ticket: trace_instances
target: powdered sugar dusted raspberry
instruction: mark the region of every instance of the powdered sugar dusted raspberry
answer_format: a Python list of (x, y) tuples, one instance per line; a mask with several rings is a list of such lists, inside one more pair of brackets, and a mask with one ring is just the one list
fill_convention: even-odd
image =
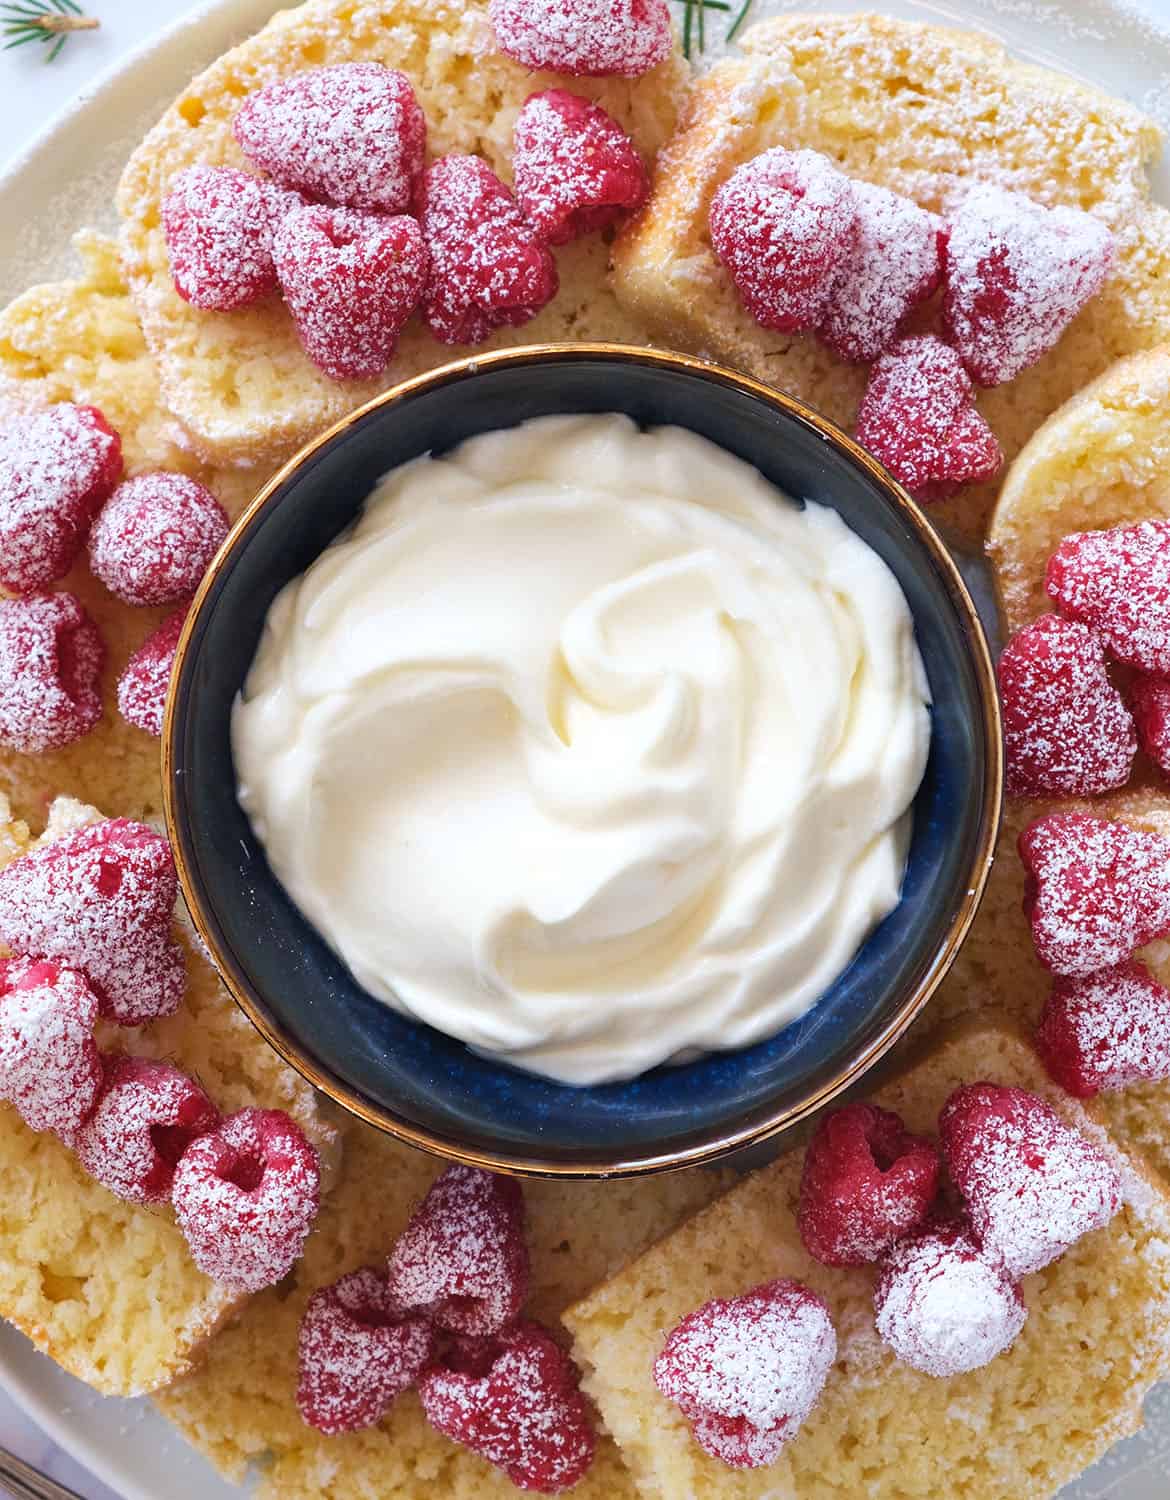
[(1170, 521), (1147, 521), (1135, 525), (1066, 536), (1049, 561), (1046, 576), (1046, 589), (1062, 614), (1094, 628), (1117, 659), (1144, 672), (1170, 676)]
[(62, 748), (89, 733), (101, 719), (100, 675), (106, 653), (98, 628), (74, 594), (56, 592), (0, 601), (0, 744), (29, 755)]
[(1097, 636), (1085, 626), (1048, 614), (1014, 636), (1002, 653), (998, 666), (1006, 756), (1006, 787), (1010, 795), (1093, 795), (1123, 786), (1129, 779), (1137, 749), (1136, 728), (1123, 698), (1109, 680), (1103, 646)]
[(328, 1435), (365, 1428), (380, 1422), (399, 1395), (416, 1383), (425, 1368), (438, 1357), (437, 1337), (426, 1320), (405, 1315), (390, 1294), (384, 1273), (370, 1267), (351, 1272), (329, 1287), (317, 1291), (309, 1301), (300, 1326), (298, 1350), (299, 1372), (297, 1404), (305, 1423)]
[(163, 201), (161, 215), (173, 279), (177, 292), (193, 306), (206, 310), (233, 311), (253, 302), (276, 289), (277, 281), (272, 252), (274, 230), (286, 213), (305, 202), (301, 196), (233, 168), (199, 164), (178, 173)]
[(118, 488), (99, 514), (88, 543), (92, 572), (119, 598), (130, 605), (151, 606), (174, 602), (194, 593), (206, 568), (227, 535), (230, 524), (226, 513), (212, 494), (194, 479), (179, 473), (159, 472), (133, 477)]
[(399, 214), (409, 206), (415, 181), (423, 169), (427, 124), (409, 79), (402, 73), (375, 63), (347, 63), (305, 71), (253, 93), (236, 114), (232, 130), (248, 158), (284, 186), (332, 204), (386, 214)]
[(1113, 264), (1114, 244), (1110, 230), (1091, 215), (1070, 207), (1046, 208), (1024, 196), (988, 183), (973, 188), (951, 216), (947, 246), (944, 319), (949, 335), (974, 379), (983, 387), (1006, 382), (1037, 361), (1056, 344), (1071, 320), (1103, 286)]
[(0, 585), (18, 594), (40, 588), (65, 576), (79, 552), (94, 515), (123, 472), (121, 441), (97, 408), (63, 403), (6, 422), (0, 429)]
[(520, 1489), (555, 1495), (579, 1482), (593, 1461), (595, 1439), (589, 1414), (578, 1388), (578, 1373), (570, 1358), (538, 1323), (525, 1321), (499, 1336), (492, 1347), (478, 1348), (475, 1361), (482, 1373), (452, 1367), (447, 1363), (434, 1366), (420, 1379), (419, 1392), (425, 1416), (437, 1431), (467, 1447), (497, 1467)]
[(164, 1062), (116, 1054), (104, 1058), (104, 1076), (96, 1108), (77, 1134), (74, 1144), (81, 1164), (92, 1177), (120, 1198), (138, 1204), (165, 1202), (170, 1198), (176, 1164), (192, 1141), (218, 1124), (219, 1113), (201, 1088), (183, 1073)]
[(545, 242), (555, 246), (608, 226), (624, 212), (640, 208), (649, 188), (646, 168), (631, 138), (605, 110), (588, 100), (559, 88), (531, 95), (522, 109), (515, 125), (513, 165), (516, 197), (524, 216)]
[(833, 276), (825, 310), (817, 332), (839, 358), (856, 362), (871, 362), (895, 342), (899, 330), (912, 310), (932, 295), (941, 282), (944, 222), (906, 198), (869, 183), (852, 180), (852, 192), (858, 215), (856, 241)]
[(176, 1170), (172, 1194), (177, 1217), (198, 1268), (219, 1283), (254, 1293), (281, 1280), (298, 1261), (318, 1210), (320, 1169), (317, 1153), (285, 1112), (250, 1108), (227, 1118), (217, 1129), (190, 1144)]
[(975, 407), (973, 385), (955, 351), (932, 335), (901, 340), (875, 363), (857, 416), (856, 436), (918, 500), (928, 503), (948, 498), (966, 484), (982, 482), (998, 474), (1004, 458), (993, 432)]
[(1074, 1096), (1088, 1098), (1103, 1090), (1117, 1090), (1141, 1081), (1159, 1081), (1170, 1077), (1170, 993), (1139, 962), (1133, 961), (1082, 978), (1056, 978), (1038, 1028), (1036, 1045), (1052, 1077)]
[(426, 172), (419, 192), (419, 218), (431, 264), (423, 300), (423, 315), (433, 335), (445, 344), (479, 344), (499, 327), (524, 325), (558, 293), (556, 263), (523, 217), (511, 194), (487, 164), (478, 157), (453, 154), (436, 161)]
[(947, 1226), (914, 1236), (895, 1246), (885, 1264), (875, 1290), (875, 1321), (878, 1333), (903, 1363), (932, 1377), (947, 1378), (982, 1368), (1011, 1347), (1024, 1325), (1028, 1313), (1019, 1290), (999, 1266), (986, 1257), (968, 1234), (956, 1226)]
[(1024, 902), (1038, 959), (1056, 974), (1083, 976), (1127, 960), (1137, 948), (1170, 931), (1170, 840), (1083, 814), (1051, 814), (1032, 823), (1020, 836), (1019, 847), (1027, 878)]
[(1023, 1090), (982, 1082), (960, 1088), (947, 1100), (938, 1123), (945, 1159), (953, 1181), (962, 1194), (984, 1254), (1015, 1278), (1043, 1269), (1084, 1235), (1107, 1224), (1121, 1206), (1120, 1184), (1112, 1161), (1094, 1144), (1063, 1122), (1044, 1100)]
[(1141, 748), (1164, 774), (1170, 778), (1170, 678), (1140, 675), (1134, 678), (1129, 689), (1129, 700)]
[(728, 269), (747, 310), (764, 327), (785, 331), (815, 328), (824, 320), (831, 288), (854, 252), (859, 238), (859, 215), (852, 183), (826, 157), (809, 150), (791, 152), (775, 147), (741, 166), (717, 192), (711, 204), (709, 225), (713, 250)]
[(640, 76), (667, 58), (674, 42), (667, 0), (491, 0), (490, 12), (500, 50), (528, 68), (580, 76)]
[(52, 959), (81, 970), (97, 994), (104, 1013), (126, 1026), (171, 1014), (178, 1006), (186, 983), (182, 955), (169, 933), (178, 884), (168, 841), (144, 825), (117, 818), (89, 826), (21, 857), (0, 870), (0, 939), (16, 952)]
[(33, 1131), (55, 1131), (68, 1138), (80, 1126), (95, 1102), (103, 1073), (94, 1034), (98, 1011), (98, 999), (81, 973), (50, 962), (18, 958), (0, 962), (0, 1097), (12, 1102), (26, 1123)]
[(307, 356), (334, 380), (365, 378), (381, 374), (392, 360), (400, 333), (422, 297), (429, 262), (418, 224), (408, 216), (390, 217), (344, 209), (309, 207), (285, 217), (276, 237), (275, 255), (280, 282)]
[(897, 1239), (924, 1223), (937, 1192), (940, 1166), (939, 1152), (931, 1141), (910, 1135), (897, 1115), (865, 1103), (853, 1103), (823, 1116), (806, 1153), (800, 1189), (798, 1225), (803, 1243), (812, 1256), (826, 1265), (864, 1265), (877, 1260)]
[(755, 1467), (772, 1462), (813, 1410), (836, 1356), (836, 1337), (827, 1307), (810, 1289), (793, 1280), (776, 1280), (732, 1299), (714, 1299), (689, 1315), (670, 1334), (653, 1368), (657, 1388), (693, 1421), (695, 1437), (709, 1454), (737, 1467)]
[(188, 610), (184, 607), (172, 614), (144, 643), (130, 658), (118, 680), (117, 701), (119, 712), (127, 722), (156, 737), (162, 736), (166, 702), (179, 640)]

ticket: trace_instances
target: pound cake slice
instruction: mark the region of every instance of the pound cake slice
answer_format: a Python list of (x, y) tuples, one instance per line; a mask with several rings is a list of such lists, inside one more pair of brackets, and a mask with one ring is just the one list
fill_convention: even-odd
[[(1014, 62), (998, 43), (983, 36), (863, 14), (791, 16), (761, 23), (742, 39), (747, 58), (723, 63), (697, 84), (682, 133), (660, 156), (652, 200), (615, 246), (615, 291), (623, 306), (661, 342), (721, 358), (812, 403), (845, 428), (851, 428), (866, 378), (865, 366), (842, 364), (814, 337), (763, 330), (745, 310), (710, 244), (708, 217), (712, 196), (738, 166), (770, 147), (809, 148), (824, 153), (851, 176), (889, 188), (932, 210), (943, 211), (975, 180), (997, 183), (1049, 205), (1070, 204), (1100, 216), (1118, 235), (1114, 274), (1048, 355), (1009, 384), (979, 394), (979, 405), (1010, 460), (1051, 412), (1116, 358), (1170, 338), (1170, 214), (1149, 202), (1148, 165), (1161, 148), (1157, 127), (1128, 104), (1051, 72)], [(935, 511), (980, 540), (996, 487), (974, 487)]]
[[(933, 1135), (942, 1103), (959, 1084), (990, 1080), (1043, 1094), (1068, 1122), (1098, 1138), (1116, 1160), (1124, 1185), (1125, 1206), (1109, 1226), (1086, 1236), (1048, 1269), (1024, 1279), (1029, 1319), (1011, 1351), (969, 1375), (935, 1379), (897, 1362), (875, 1334), (872, 1311), (873, 1271), (830, 1269), (812, 1260), (803, 1247), (794, 1220), (803, 1153), (794, 1151), (750, 1178), (566, 1313), (578, 1357), (590, 1370), (585, 1381), (647, 1500), (790, 1500), (862, 1496), (869, 1500), (930, 1500), (953, 1492), (971, 1500), (1042, 1500), (1140, 1424), (1143, 1397), (1170, 1361), (1170, 1205), (1139, 1163), (1126, 1157), (1092, 1119), (1050, 1084), (1026, 1041), (1006, 1022), (987, 1019), (948, 1030), (904, 1072), (882, 1084), (875, 1100), (902, 1115), (909, 1130)], [(706, 1456), (692, 1439), (688, 1422), (656, 1389), (651, 1369), (669, 1330), (711, 1297), (733, 1296), (774, 1277), (796, 1277), (826, 1299), (837, 1331), (838, 1355), (817, 1408), (771, 1467), (738, 1472)]]

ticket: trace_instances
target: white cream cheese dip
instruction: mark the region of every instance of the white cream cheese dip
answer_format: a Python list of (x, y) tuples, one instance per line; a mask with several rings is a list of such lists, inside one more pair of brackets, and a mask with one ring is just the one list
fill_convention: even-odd
[(389, 475), (369, 499), (361, 520), (276, 598), (232, 726), (240, 800), (288, 893), (371, 994), (488, 1054), (579, 1086), (633, 1076), (665, 1060), (756, 1042), (800, 1015), (828, 988), (899, 896), (908, 845), (909, 810), (923, 773), (930, 738), (926, 683), (906, 600), (887, 565), (828, 508), (795, 505), (738, 458), (681, 429), (641, 432), (622, 416), (548, 418), (472, 440), (442, 458), (423, 458)]

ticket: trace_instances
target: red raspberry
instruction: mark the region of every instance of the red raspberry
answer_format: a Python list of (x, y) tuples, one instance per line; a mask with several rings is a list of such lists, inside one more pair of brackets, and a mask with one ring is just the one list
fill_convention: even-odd
[(482, 158), (451, 154), (434, 163), (424, 175), (419, 195), (419, 217), (431, 263), (423, 303), (423, 315), (434, 337), (446, 344), (477, 344), (501, 327), (524, 325), (558, 293), (558, 278), (555, 262), (531, 226), (526, 223), (510, 192)]
[(1148, 521), (1130, 526), (1066, 536), (1048, 563), (1046, 589), (1062, 614), (1094, 628), (1117, 659), (1142, 671), (1170, 677), (1170, 521)]
[(82, 1166), (93, 1178), (117, 1196), (131, 1203), (148, 1204), (169, 1201), (177, 1163), (193, 1140), (217, 1126), (220, 1115), (203, 1090), (182, 1072), (166, 1063), (114, 1053), (104, 1058), (104, 1077), (95, 1110), (77, 1134), (75, 1148)]
[(923, 1224), (937, 1193), (940, 1165), (937, 1148), (929, 1141), (907, 1133), (899, 1116), (866, 1103), (853, 1103), (823, 1116), (806, 1152), (800, 1191), (798, 1225), (805, 1248), (816, 1260), (830, 1266), (856, 1266), (875, 1262), (897, 1239)]
[(441, 1173), (391, 1251), (389, 1262), (389, 1287), (401, 1307), (422, 1313), (443, 1330), (456, 1334), (482, 1336), (496, 1335), (516, 1320), (529, 1292), (529, 1261), (524, 1235), (524, 1201), (519, 1185), (514, 1180), (457, 1164)]
[(480, 1373), (438, 1364), (423, 1375), (418, 1388), (424, 1412), (433, 1428), (501, 1469), (518, 1489), (556, 1495), (577, 1483), (589, 1468), (594, 1455), (595, 1439), (588, 1410), (578, 1388), (578, 1373), (571, 1359), (539, 1324), (526, 1320), (499, 1336), (491, 1350), (479, 1352)]
[(106, 651), (98, 628), (74, 594), (56, 592), (0, 601), (0, 745), (28, 755), (59, 749), (87, 735), (101, 719), (100, 675)]
[(18, 958), (0, 961), (0, 1097), (11, 1101), (33, 1131), (54, 1131), (69, 1139), (93, 1107), (101, 1083), (102, 1067), (94, 1035), (99, 1000), (80, 973), (50, 962)]
[(640, 76), (667, 58), (674, 43), (668, 5), (662, 0), (491, 0), (490, 13), (500, 50), (529, 69), (579, 76)]
[(1037, 1047), (1053, 1079), (1075, 1097), (1088, 1098), (1103, 1090), (1119, 1090), (1139, 1081), (1159, 1081), (1170, 1078), (1170, 994), (1139, 962), (1133, 961), (1080, 978), (1056, 978), (1037, 1031)]
[(686, 1317), (670, 1334), (654, 1365), (654, 1379), (663, 1396), (677, 1404), (692, 1423), (694, 1436), (705, 1452), (734, 1467), (755, 1468), (771, 1464), (813, 1410), (836, 1356), (836, 1336), (827, 1307), (817, 1295), (797, 1281), (784, 1279), (767, 1283), (733, 1299), (713, 1299)]
[(130, 658), (117, 683), (117, 701), (120, 714), (129, 723), (156, 737), (162, 736), (166, 700), (178, 644), (187, 613), (185, 606), (172, 614), (144, 643)]
[(297, 1404), (305, 1423), (328, 1435), (363, 1429), (381, 1422), (398, 1396), (416, 1383), (426, 1367), (435, 1361), (438, 1351), (437, 1337), (425, 1319), (406, 1316), (390, 1293), (384, 1274), (373, 1267), (356, 1270), (311, 1296), (300, 1326)]
[(856, 439), (876, 456), (918, 501), (929, 503), (946, 499), (967, 484), (993, 479), (1003, 465), (1003, 455), (993, 432), (974, 405), (974, 388), (955, 351), (933, 336), (902, 339), (875, 363), (857, 415)]
[(181, 951), (171, 938), (170, 927), (178, 883), (168, 841), (146, 826), (118, 818), (87, 827), (16, 859), (0, 872), (0, 940), (14, 950), (59, 961), (81, 970), (98, 996), (103, 1012), (122, 1025), (137, 1025), (176, 1011), (184, 990), (185, 974)]
[(17, 594), (39, 589), (65, 576), (77, 557), (96, 512), (122, 475), (121, 439), (95, 407), (64, 403), (23, 415), (0, 428), (0, 585)]
[(401, 331), (419, 303), (427, 276), (427, 256), (417, 222), (406, 215), (392, 218), (345, 209), (311, 206), (286, 217), (277, 233), (275, 255), (280, 281), (303, 347), (310, 360), (334, 380), (362, 379), (381, 375), (393, 357)]
[(588, 100), (561, 89), (552, 89), (529, 96), (516, 122), (513, 164), (516, 198), (526, 219), (547, 244), (558, 245), (609, 226), (625, 211), (634, 211), (643, 204), (649, 187), (646, 168), (630, 137), (604, 109)]
[(1108, 679), (1104, 650), (1097, 636), (1085, 626), (1048, 614), (1012, 637), (997, 664), (1006, 751), (1006, 790), (1013, 796), (1059, 795), (1089, 796), (1121, 787), (1128, 781), (1138, 746), (1133, 720), (1122, 696)]
[(821, 338), (841, 359), (853, 362), (870, 362), (891, 347), (911, 311), (935, 292), (942, 278), (941, 258), (946, 236), (942, 220), (907, 199), (878, 186), (855, 180), (851, 184), (858, 217), (857, 239), (831, 280), (826, 306), (817, 330)]
[(319, 1159), (297, 1125), (283, 1112), (249, 1108), (228, 1118), (215, 1130), (196, 1139), (184, 1153), (176, 1170), (172, 1195), (176, 1214), (197, 1266), (214, 1281), (254, 1293), (283, 1279), (300, 1257), (319, 1207)]
[(1082, 210), (1066, 207), (1046, 208), (1022, 195), (987, 183), (972, 188), (950, 220), (945, 264), (946, 286), (943, 313), (947, 332), (974, 380), (983, 387), (1004, 383), (1035, 363), (1057, 343), (1070, 322), (1104, 285), (1114, 259), (1114, 238), (1106, 226)]
[(1129, 689), (1130, 706), (1135, 723), (1139, 743), (1143, 751), (1165, 775), (1170, 776), (1170, 678), (1141, 675), (1134, 678)]
[(129, 479), (118, 488), (99, 514), (88, 543), (92, 573), (117, 597), (130, 605), (155, 606), (174, 602), (192, 594), (231, 527), (226, 513), (207, 488), (180, 473), (156, 472)]
[(1015, 1279), (1043, 1268), (1063, 1254), (1085, 1234), (1108, 1223), (1121, 1206), (1121, 1190), (1116, 1171), (1104, 1152), (1062, 1121), (1043, 1099), (1017, 1088), (981, 1083), (958, 1088), (949, 1098), (940, 1115), (939, 1128), (945, 1160), (955, 1186), (963, 1196), (983, 1252)]
[(1020, 836), (1019, 849), (1026, 874), (1024, 910), (1030, 921), (1036, 954), (1044, 966), (1056, 974), (1083, 976), (1117, 964), (1150, 941), (1170, 933), (1170, 840), (1083, 814), (1052, 814), (1033, 822)]
[(1027, 1310), (1019, 1289), (998, 1265), (985, 1256), (970, 1235), (956, 1224), (930, 1229), (895, 1245), (882, 1270), (875, 1291), (875, 1322), (878, 1333), (902, 1363), (935, 1378), (947, 1378), (982, 1368), (1011, 1347), (1026, 1322)]
[(232, 129), (247, 158), (286, 187), (334, 205), (385, 214), (399, 214), (409, 207), (414, 183), (423, 170), (426, 142), (426, 120), (407, 76), (376, 63), (348, 63), (304, 71), (253, 93), (237, 112)]
[(811, 150), (792, 152), (774, 147), (741, 166), (717, 192), (711, 206), (709, 224), (713, 250), (728, 269), (747, 310), (764, 327), (786, 332), (814, 328), (824, 319), (833, 282), (855, 253), (859, 236), (859, 214), (852, 183), (825, 157)]

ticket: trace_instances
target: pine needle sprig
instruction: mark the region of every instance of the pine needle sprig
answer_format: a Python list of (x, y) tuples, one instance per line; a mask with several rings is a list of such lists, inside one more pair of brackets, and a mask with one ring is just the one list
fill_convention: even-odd
[(83, 14), (75, 0), (14, 0), (0, 5), (0, 36), (7, 38), (2, 50), (9, 50), (35, 41), (49, 46), (45, 62), (52, 62), (58, 57), (73, 32), (97, 29), (100, 24), (96, 18)]

